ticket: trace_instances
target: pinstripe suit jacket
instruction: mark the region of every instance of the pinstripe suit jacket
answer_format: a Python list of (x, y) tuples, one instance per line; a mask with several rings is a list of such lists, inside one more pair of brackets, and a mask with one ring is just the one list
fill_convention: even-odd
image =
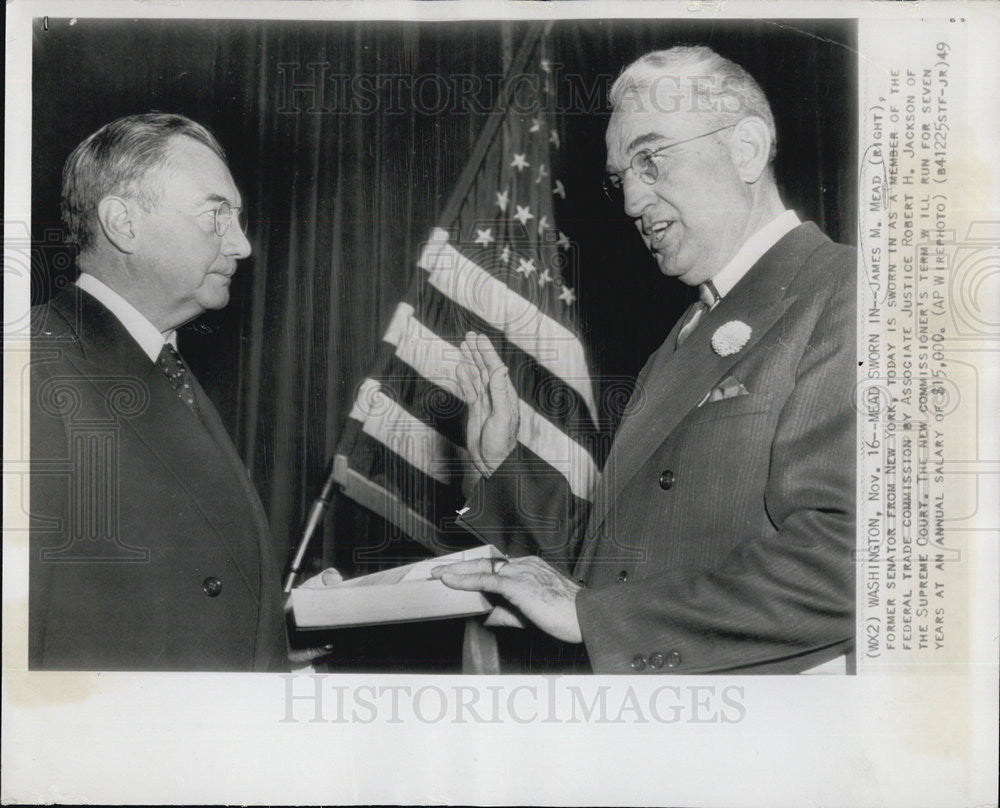
[(111, 312), (75, 285), (33, 311), (31, 438), (31, 555), (29, 563), (29, 666), (38, 669), (173, 670), (282, 670), (289, 665), (280, 591), (264, 510), (242, 463), (211, 402), (191, 376), (201, 419), (181, 401), (166, 379)]
[[(566, 543), (567, 515), (552, 475), (539, 487), (523, 483), (534, 464), (531, 458), (513, 457), (484, 484), (465, 521), (476, 530), (506, 519), (509, 532), (527, 536), (557, 560), (561, 550), (576, 558), (573, 575), (586, 585), (577, 598), (577, 611), (590, 664), (597, 673), (799, 672), (852, 649), (854, 630), (855, 463), (856, 433), (853, 391), (856, 376), (855, 251), (830, 241), (811, 223), (798, 226), (767, 252), (676, 350), (677, 325), (644, 367), (611, 449), (583, 534)], [(750, 342), (733, 355), (722, 357), (710, 345), (715, 330), (733, 320), (751, 326)], [(703, 401), (713, 388), (732, 375), (748, 393), (716, 401)]]

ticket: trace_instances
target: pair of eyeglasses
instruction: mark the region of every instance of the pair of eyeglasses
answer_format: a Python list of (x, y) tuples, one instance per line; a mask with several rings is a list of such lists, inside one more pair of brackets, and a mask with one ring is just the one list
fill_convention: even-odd
[(247, 234), (247, 223), (244, 209), (240, 207), (233, 207), (226, 201), (222, 201), (214, 211), (214, 226), (216, 234), (220, 237), (225, 236), (235, 220), (242, 233)]
[(656, 159), (669, 149), (709, 136), (733, 127), (738, 124), (731, 124), (686, 139), (669, 144), (653, 150), (641, 150), (633, 156), (628, 167), (621, 174), (615, 173), (609, 173), (605, 175), (603, 183), (603, 191), (612, 202), (620, 205), (623, 201), (623, 184), (625, 171), (631, 170), (638, 178), (646, 184), (651, 185), (656, 182), (659, 177), (659, 170)]

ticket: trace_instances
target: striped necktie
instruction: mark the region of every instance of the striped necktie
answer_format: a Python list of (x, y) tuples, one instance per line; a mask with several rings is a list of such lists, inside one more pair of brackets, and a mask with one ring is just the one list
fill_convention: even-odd
[(689, 308), (685, 315), (681, 328), (677, 335), (676, 345), (678, 349), (699, 323), (703, 317), (721, 298), (711, 280), (699, 285), (699, 300), (694, 302)]
[(191, 385), (188, 371), (179, 353), (170, 343), (166, 342), (160, 352), (156, 364), (166, 376), (168, 381), (179, 397), (200, 419), (200, 414)]

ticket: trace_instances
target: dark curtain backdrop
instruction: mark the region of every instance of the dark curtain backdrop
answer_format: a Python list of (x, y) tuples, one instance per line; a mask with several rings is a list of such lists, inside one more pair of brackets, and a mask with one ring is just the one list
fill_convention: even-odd
[[(254, 254), (237, 273), (228, 309), (208, 314), (183, 332), (181, 348), (218, 407), (250, 469), (269, 515), (279, 559), (287, 560), (350, 409), (354, 389), (368, 370), (387, 320), (414, 272), (419, 245), (447, 201), (497, 95), (495, 83), (474, 78), (501, 75), (527, 31), (525, 23), (476, 22), (472, 24), (118, 21), (52, 20), (34, 30), (32, 201), (36, 272), (32, 298), (42, 300), (69, 277), (58, 225), (59, 174), (68, 152), (89, 133), (118, 115), (153, 110), (181, 112), (212, 127), (228, 151), (232, 171), (247, 201)], [(840, 242), (854, 242), (856, 81), (854, 22), (764, 21), (753, 23), (589, 20), (556, 23), (551, 32), (560, 110), (560, 175), (569, 195), (559, 209), (560, 227), (579, 244), (577, 278), (584, 335), (599, 382), (607, 389), (629, 382), (687, 304), (687, 289), (660, 276), (636, 234), (602, 196), (606, 88), (624, 65), (644, 52), (683, 42), (704, 42), (747, 67), (772, 101), (779, 130), (777, 172), (785, 201)], [(337, 500), (310, 563), (335, 562), (348, 572), (360, 569), (356, 549), (381, 544), (388, 527), (350, 502)], [(465, 102), (439, 103), (437, 76), (462, 89)], [(414, 103), (411, 91), (423, 75), (423, 102)], [(341, 77), (361, 82), (347, 98)]]

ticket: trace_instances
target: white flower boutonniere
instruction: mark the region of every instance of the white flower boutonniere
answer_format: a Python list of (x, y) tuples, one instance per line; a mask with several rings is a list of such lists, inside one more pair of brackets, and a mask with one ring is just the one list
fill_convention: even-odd
[(712, 336), (711, 343), (713, 350), (719, 355), (723, 357), (738, 353), (748, 342), (752, 333), (751, 327), (742, 321), (730, 321), (719, 327)]

